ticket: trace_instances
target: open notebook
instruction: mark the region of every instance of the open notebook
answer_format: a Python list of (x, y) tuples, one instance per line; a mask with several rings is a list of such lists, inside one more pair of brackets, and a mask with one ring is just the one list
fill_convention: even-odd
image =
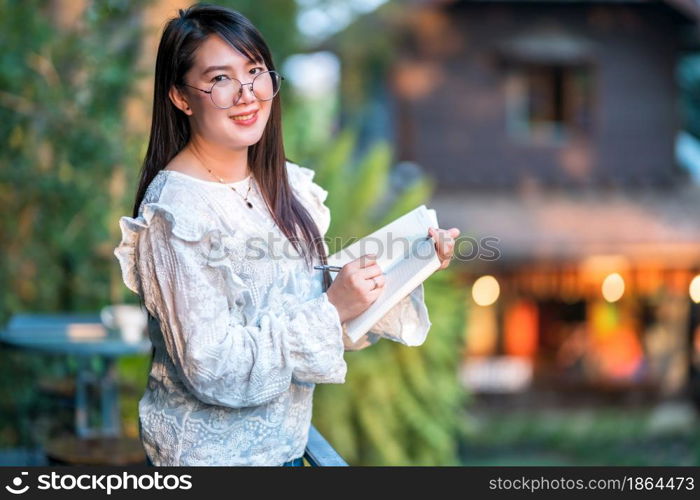
[[(377, 263), (385, 273), (385, 287), (383, 292), (371, 306), (360, 315), (346, 322), (348, 336), (354, 343), (358, 340), (392, 308), (439, 268), (440, 262), (435, 249), (435, 241), (427, 235), (429, 227), (439, 227), (435, 210), (427, 209), (423, 204), (392, 222), (328, 257), (328, 265), (341, 266), (365, 254), (374, 253), (377, 257)], [(333, 279), (338, 274), (332, 273)]]

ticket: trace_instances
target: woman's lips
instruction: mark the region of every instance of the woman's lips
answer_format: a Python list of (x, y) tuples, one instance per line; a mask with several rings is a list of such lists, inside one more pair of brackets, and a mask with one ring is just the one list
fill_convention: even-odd
[(229, 118), (236, 124), (239, 125), (243, 125), (248, 126), (246, 125), (251, 125), (257, 121), (258, 112), (256, 111), (250, 119), (246, 120), (238, 120), (233, 117)]

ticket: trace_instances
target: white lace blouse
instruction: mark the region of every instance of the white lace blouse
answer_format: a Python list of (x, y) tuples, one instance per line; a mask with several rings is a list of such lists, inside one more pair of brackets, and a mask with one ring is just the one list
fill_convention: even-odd
[[(322, 290), (322, 272), (310, 270), (273, 221), (251, 177), (231, 184), (242, 194), (252, 182), (249, 198), (254, 209), (247, 208), (243, 198), (222, 183), (201, 180), (179, 172), (160, 170), (149, 186), (136, 218), (122, 216), (119, 221), (123, 239), (113, 252), (119, 261), (125, 286), (141, 296), (150, 314), (148, 332), (156, 352), (145, 391), (139, 402), (140, 435), (146, 452), (153, 465), (278, 465), (303, 455), (312, 418), (312, 394), (316, 383), (344, 383), (347, 369), (343, 351), (360, 350), (373, 344), (381, 337), (413, 346), (423, 344), (431, 325), (420, 285), (388, 313), (359, 342), (351, 343), (345, 334), (336, 309)], [(323, 204), (328, 193), (313, 181), (314, 171), (287, 161), (287, 174), (293, 190), (315, 221), (323, 237), (330, 224), (330, 210)]]

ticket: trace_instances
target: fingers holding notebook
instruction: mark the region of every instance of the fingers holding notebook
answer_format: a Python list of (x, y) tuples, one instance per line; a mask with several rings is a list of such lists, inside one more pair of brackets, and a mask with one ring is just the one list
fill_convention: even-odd
[(372, 254), (368, 254), (361, 256), (358, 260), (369, 292), (376, 292), (379, 294), (385, 283), (384, 274), (376, 259), (376, 255)]
[(329, 301), (335, 306), (338, 311), (341, 322), (354, 318), (366, 310), (381, 294), (384, 284), (381, 268), (376, 263), (376, 256), (364, 255), (345, 264), (327, 291)]

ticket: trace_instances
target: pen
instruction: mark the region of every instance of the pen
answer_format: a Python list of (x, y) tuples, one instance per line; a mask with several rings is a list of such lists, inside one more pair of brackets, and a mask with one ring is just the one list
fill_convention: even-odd
[(342, 266), (322, 265), (318, 265), (313, 267), (315, 268), (313, 269), (322, 270), (327, 270), (333, 272), (338, 272), (342, 270)]

